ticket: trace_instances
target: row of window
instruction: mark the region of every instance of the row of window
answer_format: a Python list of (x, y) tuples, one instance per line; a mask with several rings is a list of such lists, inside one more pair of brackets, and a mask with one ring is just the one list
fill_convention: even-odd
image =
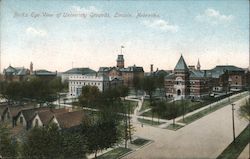
[(76, 81), (78, 82), (73, 81), (75, 82), (70, 82), (70, 84), (78, 84), (76, 85), (80, 84), (81, 86), (81, 84), (86, 85), (100, 85), (102, 83), (98, 82), (80, 82)]

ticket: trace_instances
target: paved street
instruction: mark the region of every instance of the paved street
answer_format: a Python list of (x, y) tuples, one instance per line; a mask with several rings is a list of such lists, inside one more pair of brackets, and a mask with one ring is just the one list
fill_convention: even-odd
[[(146, 125), (142, 127), (140, 124), (135, 124), (136, 130), (135, 135), (153, 140), (156, 141), (150, 145), (127, 156), (124, 158), (139, 158), (146, 159), (158, 158), (156, 159), (165, 158), (205, 158), (215, 158), (231, 143), (232, 139), (232, 114), (231, 105), (222, 108), (182, 128), (177, 131), (173, 131), (165, 129), (162, 129)], [(239, 118), (237, 111), (239, 107), (240, 103), (245, 102), (245, 98), (239, 101), (235, 102), (236, 104), (235, 108), (236, 108), (235, 116), (236, 134), (237, 135), (246, 127), (248, 123), (244, 120)]]

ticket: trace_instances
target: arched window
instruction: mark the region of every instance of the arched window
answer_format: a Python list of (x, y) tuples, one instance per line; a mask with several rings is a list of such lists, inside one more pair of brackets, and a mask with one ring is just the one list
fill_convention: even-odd
[(177, 90), (177, 95), (180, 96), (181, 94), (181, 90)]

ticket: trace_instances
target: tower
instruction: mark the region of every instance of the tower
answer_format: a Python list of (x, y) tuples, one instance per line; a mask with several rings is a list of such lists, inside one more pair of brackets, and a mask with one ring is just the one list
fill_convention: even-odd
[(33, 63), (31, 61), (30, 66), (30, 74), (33, 74)]
[(120, 68), (124, 68), (124, 59), (122, 54), (120, 54), (119, 56), (118, 54), (117, 61), (117, 67)]
[(175, 80), (174, 83), (174, 95), (175, 100), (181, 100), (182, 98), (186, 98), (188, 97), (190, 92), (189, 83), (189, 70), (185, 61), (182, 55), (181, 56), (179, 60), (174, 69)]
[(198, 58), (198, 62), (196, 68), (197, 66), (197, 70), (200, 70), (201, 67), (199, 59)]

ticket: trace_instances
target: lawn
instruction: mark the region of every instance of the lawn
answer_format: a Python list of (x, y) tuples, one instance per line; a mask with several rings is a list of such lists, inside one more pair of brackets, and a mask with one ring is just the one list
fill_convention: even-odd
[(185, 121), (182, 120), (182, 119), (177, 122), (180, 122), (188, 124), (193, 122), (198, 119), (202, 118), (202, 117), (211, 113), (219, 109), (228, 105), (229, 104), (233, 103), (238, 100), (242, 98), (247, 96), (249, 94), (242, 94), (230, 99), (230, 101), (228, 100), (221, 102), (220, 102), (215, 105), (211, 107), (209, 107), (198, 112), (185, 118)]
[[(176, 102), (171, 104), (175, 104), (175, 107), (178, 108), (177, 111), (177, 117), (183, 115), (183, 110), (185, 113), (186, 114), (193, 111), (208, 105), (222, 99), (226, 98), (227, 96), (218, 98), (208, 97), (200, 101), (182, 100), (184, 101), (178, 100), (180, 101), (174, 101)], [(189, 123), (204, 116), (225, 106), (230, 103), (232, 103), (248, 95), (248, 93), (244, 93), (246, 94), (240, 94), (237, 96), (223, 102), (218, 103), (218, 105), (213, 106), (211, 109), (209, 108), (199, 112), (199, 113), (194, 114), (194, 116), (190, 117), (183, 123)], [(163, 116), (161, 115), (160, 117), (158, 114), (154, 113), (153, 117), (158, 118), (170, 120), (172, 119), (171, 114), (167, 113)], [(152, 110), (150, 110), (142, 114), (142, 116), (151, 117), (152, 117)], [(149, 103), (149, 101), (145, 101), (144, 107), (143, 109), (149, 108), (151, 107)], [(183, 108), (183, 104), (184, 102), (184, 106)], [(182, 122), (184, 121), (179, 121)]]
[(127, 153), (133, 150), (130, 149), (121, 147), (117, 147), (119, 148), (116, 148), (112, 150), (97, 157), (99, 159), (117, 159), (121, 157)]
[(166, 122), (161, 122), (155, 121), (144, 119), (138, 118), (138, 121), (144, 124), (157, 126), (165, 123)]
[(132, 140), (132, 144), (138, 146), (142, 146), (148, 143), (150, 140), (145, 139), (141, 138), (139, 138), (135, 139), (133, 142)]
[(171, 124), (166, 127), (165, 129), (172, 130), (176, 131), (177, 130), (183, 127), (185, 127), (181, 125), (174, 123), (176, 124)]
[(249, 143), (250, 139), (250, 126), (247, 126), (240, 134), (236, 139), (234, 144), (234, 142), (233, 142), (216, 158), (218, 159), (237, 159), (241, 153), (247, 145)]

